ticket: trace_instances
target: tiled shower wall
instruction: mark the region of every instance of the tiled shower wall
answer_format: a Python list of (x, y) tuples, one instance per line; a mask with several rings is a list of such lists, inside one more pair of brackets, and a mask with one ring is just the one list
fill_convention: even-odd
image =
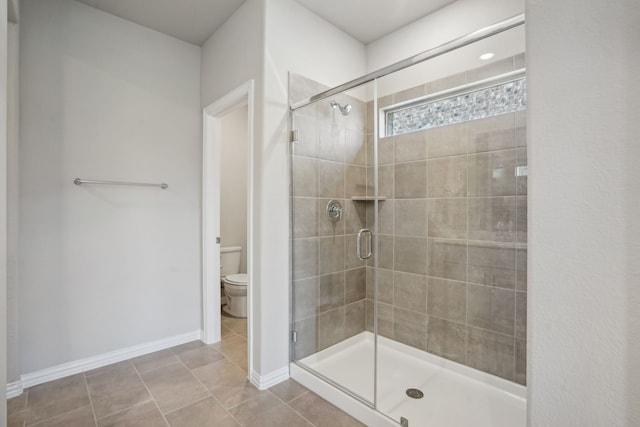
[[(519, 383), (525, 384), (526, 324), (526, 285), (527, 177), (515, 177), (515, 166), (526, 164), (525, 111), (379, 139), (379, 194), (388, 198), (379, 203), (379, 264), (378, 327), (381, 335)], [(294, 358), (299, 359), (373, 327), (373, 262), (368, 267), (355, 256), (356, 232), (363, 227), (373, 228), (372, 202), (350, 201), (351, 196), (372, 195), (373, 102), (365, 103), (345, 94), (333, 98), (342, 104), (349, 101), (354, 111), (345, 118), (325, 100), (296, 111), (295, 122), (299, 140), (293, 144), (293, 225), (292, 234), (293, 320), (298, 336)], [(379, 99), (379, 108), (524, 67), (524, 55), (504, 60)], [(290, 102), (295, 103), (327, 88), (300, 76), (290, 75)], [(325, 206), (330, 199), (339, 199), (345, 208), (343, 220), (334, 224), (325, 219)]]
[[(299, 110), (295, 113), (295, 128), (298, 132), (298, 141), (292, 144), (292, 204), (293, 214), (292, 245), (293, 256), (292, 271), (293, 284), (292, 289), (294, 326), (297, 331), (297, 341), (295, 345), (295, 358), (299, 359), (328, 347), (365, 330), (366, 265), (356, 257), (355, 235), (366, 223), (366, 208), (349, 199), (353, 196), (364, 196), (366, 192), (366, 158), (365, 141), (366, 103), (353, 97), (341, 95), (332, 98), (341, 104), (348, 103), (353, 107), (347, 118), (331, 107), (330, 100), (322, 101)], [(293, 73), (290, 77), (290, 101), (294, 103), (316, 94), (326, 88)], [(325, 213), (326, 204), (332, 199), (340, 201), (344, 209), (343, 219), (337, 222), (330, 222)]]
[[(525, 111), (501, 115), (379, 139), (379, 195), (388, 199), (379, 203), (378, 328), (381, 335), (516, 382), (525, 384), (526, 325), (527, 177), (515, 177), (515, 166), (527, 164)], [(379, 99), (381, 107), (524, 67), (524, 55), (518, 56)], [(373, 266), (367, 268), (367, 330), (373, 330)], [(367, 139), (372, 140), (372, 101), (368, 106)], [(372, 184), (373, 168), (368, 169), (368, 183)], [(373, 207), (370, 202), (368, 215), (370, 228)]]

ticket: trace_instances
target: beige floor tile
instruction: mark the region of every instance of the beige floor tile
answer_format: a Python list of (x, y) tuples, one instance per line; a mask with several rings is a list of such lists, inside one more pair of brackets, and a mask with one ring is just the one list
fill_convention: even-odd
[(204, 365), (218, 361), (224, 358), (224, 356), (212, 347), (208, 346), (202, 346), (181, 353), (179, 357), (182, 362), (190, 369), (195, 369)]
[(162, 411), (166, 413), (198, 401), (210, 395), (208, 391), (184, 365), (180, 363), (175, 363), (158, 369), (141, 374), (144, 381)]
[(171, 349), (166, 349), (146, 355), (135, 358), (131, 360), (131, 361), (140, 373), (146, 372), (176, 362), (177, 358)]
[(27, 427), (96, 427), (94, 416), (90, 406), (86, 406), (70, 412), (33, 424), (27, 424)]
[(25, 409), (27, 401), (28, 392), (26, 391), (21, 394), (22, 395), (7, 400), (7, 414), (13, 414), (19, 412)]
[(229, 336), (236, 335), (236, 334), (234, 331), (227, 327), (223, 325), (221, 327), (221, 337), (224, 338)]
[(229, 408), (256, 396), (261, 393), (247, 380), (247, 374), (241, 369), (233, 363), (225, 359), (206, 365), (193, 371), (193, 373), (208, 389), (211, 393), (225, 408)]
[(124, 372), (129, 373), (131, 372), (132, 364), (130, 360), (126, 360), (124, 361), (108, 365), (89, 371), (85, 372), (86, 377), (103, 374), (113, 374), (111, 375), (119, 374)]
[(83, 374), (79, 374), (29, 388), (29, 394), (26, 409), (24, 410), (26, 423), (32, 423), (51, 418), (82, 407), (90, 404), (89, 397)]
[(7, 427), (24, 427), (25, 423), (25, 411), (21, 411), (13, 414), (9, 414), (7, 418)]
[(309, 392), (305, 394), (289, 403), (290, 406), (317, 427), (352, 427), (361, 426), (366, 426), (360, 422), (314, 393)]
[(177, 346), (170, 349), (175, 354), (179, 357), (180, 355), (184, 353), (192, 350), (198, 348), (206, 346), (203, 342), (199, 340), (197, 340)]
[(222, 320), (222, 325), (230, 329), (239, 335), (247, 338), (247, 318), (235, 318), (223, 313), (221, 320)]
[(124, 411), (98, 420), (98, 427), (167, 427), (167, 424), (156, 406), (153, 402), (148, 402), (128, 409)]
[(165, 416), (171, 427), (201, 427), (205, 426), (226, 427), (235, 427), (239, 425), (231, 416), (214, 398), (210, 397), (201, 401), (173, 412)]
[(102, 370), (98, 373), (87, 377), (87, 381), (92, 400), (95, 413), (98, 419), (116, 413), (133, 406), (151, 399), (151, 397), (135, 369), (131, 363), (122, 363), (114, 365), (111, 369)]
[(312, 425), (295, 412), (289, 407), (280, 401), (276, 396), (269, 392), (266, 392), (230, 409), (230, 413), (244, 426), (249, 427), (279, 426), (296, 427), (300, 426), (311, 427)]
[(247, 371), (247, 356), (248, 352), (246, 339), (237, 335), (222, 339), (219, 343), (213, 344), (212, 347), (216, 349), (226, 357), (245, 371)]
[(309, 391), (308, 389), (292, 379), (289, 379), (274, 386), (268, 389), (281, 399), (286, 402), (288, 402), (301, 396)]

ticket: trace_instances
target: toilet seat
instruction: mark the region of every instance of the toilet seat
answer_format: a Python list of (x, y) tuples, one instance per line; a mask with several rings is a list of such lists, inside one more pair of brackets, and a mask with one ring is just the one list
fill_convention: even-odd
[(242, 273), (238, 274), (233, 274), (225, 277), (224, 280), (226, 283), (238, 286), (246, 286), (248, 282), (248, 277), (246, 273)]

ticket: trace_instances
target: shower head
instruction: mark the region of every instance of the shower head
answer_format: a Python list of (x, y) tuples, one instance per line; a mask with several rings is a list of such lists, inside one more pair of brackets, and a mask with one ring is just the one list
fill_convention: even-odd
[(335, 101), (331, 100), (330, 104), (333, 109), (339, 109), (342, 115), (345, 116), (349, 115), (351, 111), (352, 107), (350, 104), (346, 104), (342, 106)]

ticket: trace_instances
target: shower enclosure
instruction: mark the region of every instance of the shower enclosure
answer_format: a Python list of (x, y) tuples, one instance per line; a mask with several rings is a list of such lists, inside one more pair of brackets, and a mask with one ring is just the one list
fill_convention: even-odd
[[(291, 127), (291, 291), (292, 373), (302, 381), (319, 381), (318, 392), (329, 387), (347, 395), (357, 407), (372, 408), (370, 425), (414, 425), (516, 427), (525, 425), (525, 413), (527, 173), (526, 158), (526, 85), (522, 15), (482, 30), (393, 67), (331, 90), (299, 75), (290, 75)], [(486, 52), (497, 52), (495, 61), (481, 64), (477, 57)]]

